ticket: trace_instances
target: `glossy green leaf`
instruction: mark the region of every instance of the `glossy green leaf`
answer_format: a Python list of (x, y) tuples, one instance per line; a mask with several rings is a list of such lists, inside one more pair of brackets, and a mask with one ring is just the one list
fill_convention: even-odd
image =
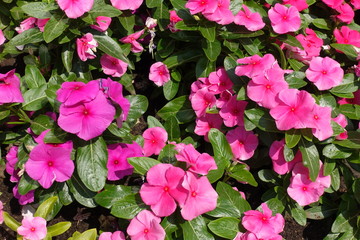
[(206, 57), (202, 57), (197, 61), (195, 70), (196, 72), (196, 76), (197, 78), (204, 77), (208, 77), (211, 72), (215, 71), (215, 62), (213, 62), (209, 61)]
[(43, 33), (37, 28), (32, 28), (27, 30), (17, 35), (10, 40), (8, 44), (13, 46), (17, 46), (24, 45), (31, 43), (37, 43), (43, 41)]
[(182, 224), (181, 225), (183, 232), (183, 239), (186, 240), (205, 240), (203, 239), (210, 240), (214, 240), (214, 237), (208, 232), (207, 228), (206, 223), (203, 217), (201, 215), (196, 218), (190, 221), (186, 221)]
[(72, 63), (74, 54), (74, 50), (75, 48), (74, 44), (69, 43), (69, 44), (64, 45), (62, 49), (61, 56), (62, 62), (67, 72), (71, 72), (72, 67)]
[(125, 97), (130, 101), (130, 109), (128, 114), (127, 121), (135, 121), (143, 115), (146, 111), (149, 105), (148, 100), (145, 96), (141, 95), (129, 95)]
[(52, 211), (56, 202), (58, 201), (58, 197), (56, 196), (54, 196), (50, 198), (41, 203), (40, 205), (34, 214), (34, 217), (41, 217), (45, 219), (47, 219), (48, 216)]
[(302, 154), (303, 163), (309, 170), (310, 180), (315, 181), (319, 173), (320, 167), (319, 158), (319, 154), (317, 149), (314, 143), (308, 141), (302, 138), (301, 139), (299, 143), (299, 148)]
[(326, 30), (330, 30), (329, 24), (330, 25), (328, 21), (326, 21), (326, 19), (321, 18), (317, 18), (315, 19), (314, 19), (312, 23), (317, 27), (317, 28)]
[(112, 17), (116, 17), (120, 15), (121, 15), (122, 12), (118, 9), (109, 4), (107, 4), (103, 1), (94, 1), (94, 4), (89, 13), (94, 19), (99, 16)]
[(331, 231), (335, 233), (341, 232), (340, 233), (351, 231), (353, 227), (352, 226), (351, 222), (354, 220), (355, 216), (351, 216), (350, 212), (346, 211), (345, 212), (341, 212), (336, 218), (331, 228)]
[(159, 27), (161, 31), (164, 31), (166, 29), (170, 22), (169, 18), (170, 18), (169, 10), (166, 5), (162, 2), (155, 8), (153, 15), (154, 18), (158, 20), (158, 27)]
[(17, 228), (21, 226), (21, 223), (20, 223), (12, 217), (6, 212), (1, 213), (3, 214), (4, 221), (5, 225), (14, 231), (17, 231)]
[(96, 207), (96, 204), (94, 200), (96, 193), (88, 189), (84, 184), (76, 173), (74, 173), (72, 177), (67, 183), (71, 192), (76, 200), (81, 204), (87, 207), (92, 208)]
[(50, 12), (52, 10), (58, 9), (56, 5), (52, 3), (50, 4), (42, 2), (31, 2), (21, 6), (21, 9), (27, 14), (32, 17), (34, 17), (40, 19), (44, 19), (49, 18), (52, 16)]
[(291, 129), (285, 132), (285, 141), (286, 145), (290, 148), (294, 148), (298, 143), (300, 141), (301, 137), (300, 131), (296, 129)]
[(175, 151), (175, 145), (171, 144), (167, 144), (161, 151), (159, 154), (158, 158), (158, 162), (159, 161), (163, 163), (166, 163), (175, 164), (177, 161), (176, 157), (174, 156), (178, 153), (176, 149)]
[(69, 20), (64, 12), (62, 15), (55, 14), (51, 16), (50, 20), (46, 23), (44, 30), (44, 41), (48, 43), (52, 41), (56, 38), (60, 36), (68, 27), (69, 26), (68, 22)]
[(348, 138), (344, 140), (338, 141), (334, 141), (333, 143), (337, 145), (352, 149), (360, 149), (360, 132), (354, 131), (348, 131)]
[(354, 61), (357, 57), (358, 54), (357, 53), (354, 47), (350, 44), (346, 44), (332, 43), (330, 46), (344, 53), (349, 59)]
[(177, 120), (174, 116), (170, 116), (165, 122), (164, 126), (168, 134), (168, 139), (169, 141), (173, 141), (177, 139), (180, 139), (181, 135), (180, 128)]
[(172, 116), (175, 116), (180, 124), (184, 123), (189, 122), (195, 119), (195, 114), (191, 106), (191, 104), (189, 100), (187, 95), (183, 95), (183, 96), (178, 97), (169, 102), (157, 112), (158, 116), (165, 120)]
[(39, 182), (29, 177), (30, 176), (26, 173), (24, 173), (24, 174), (20, 179), (18, 186), (18, 191), (21, 195), (25, 195), (26, 194), (30, 191), (35, 189), (39, 187)]
[(134, 171), (142, 175), (145, 175), (150, 168), (158, 164), (160, 164), (160, 162), (152, 158), (146, 157), (131, 157), (133, 158), (128, 158), (128, 162), (134, 167)]
[(45, 93), (45, 91), (47, 87), (48, 86), (44, 84), (38, 88), (29, 89), (29, 90), (25, 92), (23, 96), (24, 98), (23, 109), (29, 111), (36, 111), (41, 109), (45, 107), (45, 106), (48, 102), (47, 97)]
[(344, 114), (347, 117), (351, 119), (357, 120), (360, 119), (360, 107), (359, 105), (351, 104), (344, 104), (339, 106), (340, 113)]
[(306, 216), (309, 219), (320, 220), (329, 217), (337, 212), (337, 207), (333, 207), (325, 205), (320, 205), (322, 206), (316, 206), (309, 208), (305, 210)]
[(94, 229), (90, 229), (78, 235), (77, 235), (70, 240), (96, 240), (97, 236), (97, 229), (93, 228)]
[(71, 226), (71, 222), (60, 222), (48, 227), (47, 228), (47, 233), (52, 237), (60, 235), (67, 231)]
[(208, 136), (209, 140), (213, 148), (214, 156), (217, 166), (219, 169), (223, 169), (227, 168), (230, 164), (231, 159), (232, 160), (233, 156), (231, 148), (224, 134), (217, 129), (213, 128), (209, 131)]
[(111, 209), (111, 214), (115, 216), (116, 217), (126, 219), (132, 219), (141, 211), (145, 209), (146, 205), (143, 203), (139, 194), (130, 194), (119, 200), (114, 203)]
[(49, 116), (45, 115), (39, 115), (31, 122), (31, 126), (30, 127), (33, 132), (38, 135), (40, 135), (42, 132), (51, 128), (53, 124), (53, 121)]
[(184, 64), (185, 63), (189, 62), (194, 61), (200, 57), (203, 56), (203, 51), (202, 51), (198, 49), (188, 49), (186, 50), (171, 54), (168, 58), (163, 61), (164, 64), (170, 69)]
[(112, 207), (114, 203), (123, 198), (133, 193), (131, 188), (130, 186), (118, 185), (110, 185), (110, 184), (105, 186), (105, 189), (96, 195), (95, 198), (96, 203), (103, 207), (108, 208), (108, 209)]
[(352, 155), (352, 152), (347, 150), (346, 148), (343, 148), (339, 146), (332, 144), (328, 144), (330, 145), (325, 146), (323, 150), (323, 155), (331, 159), (342, 159), (347, 158)]
[(259, 108), (253, 108), (251, 109), (245, 110), (245, 114), (248, 119), (260, 129), (264, 131), (271, 132), (279, 132), (279, 131), (276, 126), (274, 119), (272, 118), (268, 112), (263, 109)]
[(105, 53), (111, 56), (119, 59), (127, 63), (129, 63), (129, 61), (125, 56), (123, 51), (119, 44), (119, 43), (109, 36), (105, 34), (94, 30), (90, 32), (94, 34), (93, 35), (94, 39), (96, 40), (98, 44), (98, 48)]
[(307, 222), (306, 217), (306, 213), (303, 208), (296, 203), (291, 203), (290, 209), (291, 215), (295, 220), (296, 222), (302, 226), (305, 226)]
[(154, 117), (150, 115), (147, 118), (148, 129), (149, 128), (156, 127), (160, 127), (165, 129), (161, 122), (157, 119)]
[(216, 33), (216, 23), (214, 22), (206, 21), (202, 21), (199, 26), (199, 30), (204, 38), (206, 38), (209, 42), (213, 42), (215, 41)]
[(36, 66), (32, 65), (26, 65), (25, 71), (25, 75), (23, 78), (26, 82), (27, 86), (30, 88), (38, 88), (43, 85), (46, 84), (46, 80), (45, 79), (38, 68)]
[(349, 74), (345, 74), (340, 84), (330, 90), (331, 93), (337, 96), (342, 97), (344, 93), (351, 93), (356, 92), (359, 88), (359, 83), (360, 83), (357, 79), (356, 81), (353, 73), (347, 73)]
[(229, 172), (229, 176), (241, 182), (246, 182), (255, 187), (259, 186), (258, 185), (258, 184), (253, 176), (250, 171), (246, 169), (246, 165), (242, 164), (238, 164), (231, 168)]
[(171, 80), (165, 83), (163, 87), (163, 89), (164, 95), (167, 100), (169, 100), (173, 99), (176, 95), (178, 91), (180, 83), (171, 79)]
[(45, 135), (44, 140), (45, 143), (63, 143), (65, 142), (68, 135), (68, 133), (64, 131), (60, 128), (59, 127), (55, 127), (52, 129)]
[(208, 225), (209, 229), (216, 235), (226, 239), (234, 239), (237, 234), (240, 230), (239, 231), (239, 226), (240, 220), (236, 218), (230, 217), (224, 217), (211, 221)]
[[(303, 87), (307, 85), (307, 82), (303, 80), (305, 77), (305, 72), (295, 71), (285, 76), (285, 79), (287, 83), (288, 83), (290, 88), (298, 89), (299, 88)], [(291, 60), (290, 58), (289, 60)]]

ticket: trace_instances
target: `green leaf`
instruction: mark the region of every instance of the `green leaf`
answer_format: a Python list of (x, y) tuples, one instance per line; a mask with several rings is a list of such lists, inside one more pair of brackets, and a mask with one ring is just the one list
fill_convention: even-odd
[(169, 56), (175, 49), (175, 42), (174, 40), (164, 39), (166, 38), (161, 38), (158, 43), (157, 46), (157, 53), (161, 58), (165, 58)]
[(162, 2), (162, 3), (158, 5), (155, 9), (153, 14), (154, 18), (158, 20), (158, 26), (162, 32), (163, 31), (166, 29), (170, 22), (169, 20), (170, 16), (169, 10), (166, 5)]
[(345, 44), (331, 43), (330, 46), (344, 53), (350, 60), (355, 61), (357, 57), (357, 53), (354, 47), (350, 44)]
[(202, 36), (206, 38), (209, 42), (213, 42), (215, 41), (216, 33), (216, 24), (215, 22), (205, 21), (201, 21), (199, 27), (199, 31), (201, 32)]
[(308, 168), (309, 170), (310, 180), (315, 181), (319, 173), (320, 167), (319, 158), (319, 154), (317, 149), (314, 143), (308, 141), (303, 138), (302, 137), (299, 144), (299, 148), (302, 154), (302, 157), (304, 166)]
[(350, 157), (352, 154), (352, 152), (348, 151), (348, 150), (336, 145), (332, 144), (329, 144), (325, 146), (323, 150), (323, 155), (331, 159), (342, 159)]
[(96, 207), (96, 204), (94, 200), (96, 193), (88, 189), (80, 179), (78, 175), (77, 175), (75, 171), (71, 179), (67, 181), (67, 183), (71, 192), (76, 200), (81, 204), (87, 207), (92, 208)]
[(30, 88), (37, 88), (47, 83), (45, 79), (38, 68), (36, 66), (32, 65), (26, 65), (25, 72), (25, 76), (23, 77), (26, 82), (27, 86)]
[(297, 145), (301, 138), (301, 135), (299, 130), (295, 129), (291, 129), (285, 132), (285, 140), (286, 144), (289, 148), (293, 148)]
[(341, 182), (339, 170), (337, 167), (336, 170), (335, 168), (333, 172), (332, 170), (330, 177), (331, 175), (331, 187), (336, 191), (338, 191), (340, 187), (340, 180)]
[(107, 167), (106, 167), (108, 156), (107, 147), (105, 142), (102, 137), (97, 137), (99, 138), (89, 140), (82, 146), (78, 148), (76, 154), (77, 172), (80, 178), (87, 188), (94, 192), (102, 190), (105, 185), (105, 183), (107, 176)]
[(163, 89), (164, 95), (167, 100), (169, 100), (173, 99), (176, 95), (178, 91), (180, 83), (171, 79), (171, 80), (165, 83), (163, 87)]
[(41, 203), (40, 205), (34, 214), (34, 217), (41, 217), (45, 219), (47, 219), (48, 216), (52, 211), (56, 202), (58, 201), (58, 197), (57, 196), (53, 196)]
[(98, 48), (105, 53), (111, 56), (119, 59), (127, 63), (129, 63), (129, 61), (125, 56), (123, 51), (118, 42), (113, 39), (107, 35), (94, 30), (95, 31), (89, 31), (94, 34), (93, 35), (94, 39), (96, 40), (98, 44)]
[(291, 203), (290, 209), (291, 213), (291, 215), (295, 220), (296, 222), (302, 226), (305, 226), (307, 222), (306, 218), (306, 214), (303, 208), (296, 203)]
[(303, 49), (303, 47), (299, 41), (293, 36), (288, 34), (285, 34), (277, 36), (277, 39), (291, 46), (301, 48), (299, 49)]
[(50, 129), (52, 127), (53, 123), (52, 119), (49, 116), (45, 115), (38, 115), (31, 123), (31, 129), (36, 135), (40, 135), (43, 131)]
[(21, 226), (21, 223), (20, 223), (12, 217), (6, 212), (5, 211), (2, 213), (3, 215), (5, 225), (14, 231), (17, 231), (17, 228)]
[[(301, 88), (307, 85), (307, 82), (303, 80), (305, 77), (305, 73), (303, 72), (298, 71), (294, 71), (286, 76), (285, 79), (289, 85), (290, 88), (297, 89)], [(288, 59), (290, 63), (290, 61), (292, 59)]]
[(64, 131), (59, 127), (54, 127), (56, 128), (51, 129), (45, 136), (43, 141), (46, 143), (63, 143), (65, 142), (68, 135), (68, 133)]
[(241, 44), (249, 55), (260, 55), (261, 57), (261, 54), (258, 47), (251, 38), (246, 38), (242, 39), (239, 39), (239, 40)]
[[(306, 67), (306, 65), (299, 61), (295, 59), (288, 58), (287, 60), (291, 67), (294, 71), (300, 71), (305, 65)], [(299, 72), (302, 73), (304, 72)], [(296, 87), (291, 87), (294, 88)]]
[(188, 49), (186, 50), (171, 54), (171, 56), (164, 60), (163, 63), (170, 69), (184, 64), (185, 63), (193, 61), (197, 59), (198, 58), (203, 56), (203, 51), (202, 51), (198, 49)]
[(223, 238), (230, 239), (234, 239), (237, 234), (240, 230), (239, 231), (239, 226), (240, 220), (236, 218), (230, 217), (224, 217), (211, 221), (208, 225), (209, 229), (215, 234)]
[(350, 74), (345, 74), (345, 75), (340, 85), (337, 86), (331, 89), (330, 92), (335, 95), (340, 97), (344, 96), (341, 94), (347, 93), (351, 93), (356, 92), (359, 88), (359, 81), (355, 81), (355, 78), (353, 73), (348, 73)]
[(215, 62), (213, 62), (209, 61), (206, 57), (202, 57), (197, 61), (195, 70), (196, 72), (196, 76), (197, 78), (204, 77), (208, 77), (211, 72), (215, 71)]
[(183, 230), (183, 239), (186, 240), (205, 240), (203, 239), (210, 240), (214, 240), (214, 238), (207, 230), (207, 228), (206, 223), (204, 219), (201, 215), (196, 218), (190, 221), (185, 221), (181, 226)]
[(29, 177), (27, 173), (24, 173), (24, 174), (20, 179), (18, 186), (18, 190), (21, 195), (25, 195), (26, 194), (30, 191), (35, 189), (39, 187), (39, 182)]
[(331, 228), (331, 231), (334, 233), (338, 233), (338, 232), (342, 233), (345, 232), (352, 231), (352, 227), (353, 228), (350, 222), (350, 221), (354, 220), (355, 216), (351, 216), (349, 212), (347, 211), (343, 211), (345, 212), (341, 212), (336, 218)]
[(106, 185), (104, 190), (96, 195), (95, 198), (96, 203), (103, 207), (110, 209), (114, 204), (114, 203), (123, 198), (133, 193), (131, 188), (130, 186), (118, 185), (113, 185), (107, 184), (109, 185)]
[(286, 144), (284, 147), (283, 154), (284, 157), (286, 162), (289, 162), (293, 160), (294, 158), (296, 153), (296, 149), (289, 148)]
[(89, 13), (93, 18), (94, 19), (99, 16), (111, 17), (115, 17), (120, 16), (122, 12), (118, 9), (109, 4), (107, 4), (103, 1), (95, 1), (93, 6)]
[(141, 95), (129, 95), (125, 97), (125, 98), (129, 100), (130, 104), (130, 109), (128, 114), (127, 121), (135, 121), (143, 115), (146, 111), (149, 105), (148, 100), (145, 96)]
[(181, 136), (180, 129), (177, 119), (173, 116), (170, 116), (165, 122), (164, 126), (168, 134), (168, 140), (173, 141), (177, 139), (180, 139)]
[(209, 140), (213, 148), (214, 156), (217, 166), (220, 169), (224, 169), (228, 167), (233, 157), (233, 154), (230, 146), (224, 134), (217, 129), (213, 128), (209, 131), (208, 136)]
[(115, 216), (116, 217), (126, 219), (132, 219), (141, 211), (145, 209), (146, 205), (143, 203), (139, 194), (130, 194), (132, 195), (128, 195), (114, 203), (111, 209), (111, 214)]
[(178, 153), (176, 149), (175, 151), (175, 145), (171, 144), (167, 144), (161, 151), (159, 154), (158, 158), (158, 162), (159, 161), (163, 163), (166, 163), (175, 164), (177, 161), (176, 157), (174, 156)]
[(241, 182), (246, 182), (255, 187), (259, 186), (258, 185), (258, 184), (253, 176), (250, 171), (246, 169), (246, 165), (244, 164), (238, 164), (231, 168), (229, 172), (229, 176)]
[(173, 216), (168, 216), (170, 217), (166, 217), (162, 220), (161, 225), (165, 231), (166, 232), (166, 236), (165, 240), (173, 239), (171, 237), (171, 234), (177, 230), (178, 230), (178, 227), (176, 222), (176, 218)]
[(183, 96), (178, 97), (169, 102), (157, 112), (158, 116), (165, 120), (172, 116), (175, 116), (180, 124), (184, 123), (189, 122), (195, 119), (195, 114), (191, 106), (191, 104), (189, 100), (187, 95), (183, 95)]
[(47, 234), (48, 234), (52, 237), (60, 235), (66, 232), (71, 226), (71, 222), (60, 222), (48, 227), (47, 228)]
[(41, 109), (45, 107), (45, 106), (48, 102), (45, 92), (47, 85), (45, 84), (38, 88), (36, 88), (30, 89), (24, 93), (23, 98), (24, 96), (23, 110), (30, 111), (36, 111)]
[(309, 208), (305, 210), (306, 216), (309, 219), (320, 220), (329, 217), (337, 212), (338, 208), (336, 207), (331, 207), (326, 205), (322, 205), (320, 206), (316, 206)]
[(52, 10), (58, 9), (56, 8), (58, 7), (54, 4), (53, 3), (49, 4), (42, 2), (31, 2), (21, 6), (21, 9), (27, 14), (32, 17), (34, 17), (40, 19), (44, 19), (49, 18), (52, 16), (50, 12)]
[(10, 114), (11, 113), (10, 110), (3, 110), (5, 111), (0, 111), (0, 120), (2, 120), (8, 117)]
[(77, 235), (70, 240), (96, 240), (97, 236), (97, 229), (93, 228), (94, 229), (90, 229), (78, 235)]
[(339, 141), (335, 141), (333, 142), (334, 144), (348, 148), (355, 149), (359, 149), (360, 147), (360, 132), (354, 131), (348, 131), (348, 138), (344, 140)]
[(279, 132), (279, 131), (276, 126), (274, 119), (272, 118), (268, 112), (263, 109), (259, 108), (255, 108), (251, 109), (245, 110), (245, 114), (248, 119), (259, 128), (264, 131), (271, 132)]
[(56, 14), (52, 15), (50, 19), (46, 24), (44, 30), (44, 41), (48, 43), (52, 41), (56, 38), (60, 36), (68, 27), (69, 26), (68, 22), (69, 20), (66, 15), (65, 13), (61, 15)]
[(217, 57), (220, 55), (221, 51), (221, 45), (220, 41), (215, 40), (212, 42), (211, 42), (208, 40), (204, 41), (202, 41), (202, 48), (205, 54), (209, 60), (213, 62), (216, 61)]
[(10, 40), (8, 44), (13, 46), (17, 46), (24, 45), (31, 43), (37, 43), (43, 41), (43, 33), (37, 28), (32, 28), (27, 30), (17, 35)]
[(360, 203), (360, 179), (355, 179), (352, 186), (352, 191), (354, 192), (354, 196), (357, 202)]
[(73, 43), (67, 43), (69, 44), (65, 44), (62, 49), (61, 56), (62, 62), (67, 72), (71, 72), (72, 66), (72, 64), (74, 52), (75, 47)]
[(359, 105), (351, 104), (344, 104), (339, 106), (340, 113), (344, 114), (346, 116), (351, 119), (356, 120), (360, 119), (360, 107)]
[(130, 164), (134, 167), (134, 171), (142, 175), (145, 175), (150, 168), (158, 164), (160, 164), (160, 162), (152, 158), (146, 157), (133, 157), (127, 159), (129, 163)]
[(149, 128), (156, 127), (160, 127), (165, 129), (164, 127), (159, 120), (154, 117), (150, 115), (147, 118), (148, 129)]
[(324, 19), (320, 18), (317, 18), (312, 21), (312, 22), (317, 28), (326, 30), (330, 30), (330, 26), (329, 28), (330, 23)]

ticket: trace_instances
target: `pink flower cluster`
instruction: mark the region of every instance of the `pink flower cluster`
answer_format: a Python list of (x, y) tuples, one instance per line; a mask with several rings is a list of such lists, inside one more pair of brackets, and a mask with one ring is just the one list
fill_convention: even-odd
[(61, 102), (60, 113), (58, 120), (58, 125), (65, 131), (72, 133), (85, 140), (89, 140), (102, 134), (114, 119), (117, 107), (122, 111), (118, 119), (120, 123), (126, 119), (130, 107), (130, 103), (122, 94), (122, 85), (108, 78), (108, 79), (93, 80), (87, 83), (79, 82), (64, 82), (61, 87), (57, 92), (57, 100)]

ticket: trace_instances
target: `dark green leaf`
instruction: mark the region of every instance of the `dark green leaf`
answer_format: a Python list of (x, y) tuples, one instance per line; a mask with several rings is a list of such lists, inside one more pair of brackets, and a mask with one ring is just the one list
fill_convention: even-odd
[(29, 176), (26, 172), (20, 179), (18, 186), (18, 190), (21, 195), (25, 195), (26, 194), (30, 191), (35, 189), (39, 187), (39, 182), (29, 177)]
[(195, 114), (191, 106), (191, 104), (189, 100), (187, 95), (184, 95), (177, 98), (176, 98), (169, 102), (157, 112), (157, 113), (162, 119), (167, 120), (169, 117), (174, 116), (178, 119), (178, 121), (180, 124), (192, 121), (195, 117)]
[(342, 159), (347, 158), (352, 155), (352, 152), (347, 149), (345, 149), (339, 146), (332, 144), (330, 144), (326, 146), (325, 147), (323, 150), (323, 155), (331, 159)]
[(175, 151), (175, 145), (171, 144), (167, 144), (161, 151), (158, 157), (158, 160), (163, 163), (167, 163), (174, 164), (178, 161), (177, 160), (175, 156), (178, 153), (176, 149)]
[(344, 104), (339, 106), (340, 113), (344, 114), (346, 116), (351, 119), (358, 120), (360, 119), (360, 107), (359, 105), (351, 104)]
[(180, 139), (181, 136), (180, 129), (177, 119), (173, 116), (170, 116), (165, 122), (164, 126), (168, 134), (168, 140), (173, 141), (177, 139)]
[(11, 112), (9, 111), (11, 110), (3, 110), (5, 111), (0, 111), (0, 120), (2, 120), (9, 116)]
[(205, 240), (203, 239), (210, 240), (214, 240), (214, 237), (207, 231), (207, 227), (204, 219), (201, 215), (196, 218), (190, 221), (185, 221), (181, 226), (183, 230), (183, 239), (186, 240)]
[(349, 212), (345, 211), (346, 212), (341, 212), (336, 218), (332, 226), (331, 231), (335, 233), (341, 232), (340, 233), (351, 231), (352, 231), (352, 227), (353, 228), (351, 223), (355, 216), (351, 216), (351, 215)]
[(65, 45), (64, 45), (62, 49), (61, 56), (62, 62), (67, 72), (71, 72), (72, 67), (72, 63), (74, 52), (74, 44), (70, 43)]
[(291, 129), (287, 131), (286, 130), (285, 136), (285, 140), (286, 144), (289, 148), (293, 148), (297, 145), (300, 140), (301, 136), (300, 131), (296, 129)]
[(31, 126), (30, 126), (32, 130), (35, 134), (39, 135), (44, 131), (49, 129), (52, 127), (53, 123), (52, 119), (49, 116), (45, 115), (39, 115), (31, 122)]
[(154, 117), (150, 115), (147, 118), (148, 129), (149, 128), (156, 127), (160, 127), (165, 129), (164, 127), (159, 120)]
[(299, 49), (303, 49), (303, 47), (299, 41), (293, 36), (289, 34), (283, 34), (285, 35), (281, 35), (277, 37), (277, 39), (291, 46), (301, 48)]
[(98, 44), (98, 48), (105, 53), (111, 56), (119, 59), (127, 63), (129, 63), (129, 61), (124, 55), (124, 53), (122, 49), (118, 43), (113, 39), (107, 35), (103, 33), (98, 32), (94, 30), (95, 31), (91, 31), (93, 34), (94, 38), (97, 42)]
[(169, 19), (170, 17), (169, 10), (166, 5), (162, 2), (162, 3), (158, 5), (155, 9), (153, 17), (158, 20), (158, 26), (162, 32), (163, 31), (166, 29), (170, 22)]
[(246, 182), (255, 187), (259, 186), (258, 185), (258, 184), (253, 176), (250, 171), (246, 169), (246, 165), (242, 164), (237, 164), (237, 165), (230, 169), (229, 176), (241, 182)]
[(134, 171), (142, 175), (145, 175), (150, 168), (158, 164), (160, 164), (160, 162), (152, 158), (146, 157), (131, 157), (133, 158), (128, 158), (128, 162), (134, 167)]
[(26, 82), (27, 86), (31, 89), (32, 88), (38, 88), (43, 85), (46, 84), (46, 80), (45, 79), (38, 68), (36, 66), (32, 65), (26, 65), (25, 71), (25, 75), (23, 78)]
[(135, 121), (143, 115), (146, 111), (148, 107), (148, 101), (146, 97), (142, 95), (129, 95), (125, 97), (130, 101), (130, 108), (127, 119), (129, 121)]
[(27, 111), (36, 111), (43, 108), (48, 102), (45, 92), (47, 85), (45, 84), (37, 88), (29, 89), (29, 90), (25, 92), (23, 96), (24, 98), (23, 109)]
[(329, 206), (325, 205), (321, 205), (323, 206), (316, 206), (309, 208), (305, 210), (306, 216), (306, 217), (310, 219), (319, 220), (329, 217), (337, 212), (337, 208), (333, 208)]
[(173, 99), (176, 95), (178, 91), (180, 83), (171, 79), (171, 80), (165, 83), (163, 87), (163, 89), (164, 95), (167, 100), (169, 100)]
[(360, 132), (354, 131), (348, 131), (348, 138), (344, 140), (338, 141), (334, 141), (333, 143), (337, 145), (353, 149), (360, 149)]
[(54, 207), (56, 202), (58, 201), (58, 197), (56, 196), (52, 196), (54, 197), (49, 198), (40, 204), (40, 205), (34, 214), (34, 217), (40, 217), (46, 219), (47, 219), (48, 216), (52, 211)]
[(279, 131), (276, 126), (274, 119), (272, 118), (268, 112), (263, 109), (259, 108), (255, 108), (251, 109), (245, 110), (245, 114), (248, 119), (259, 128), (264, 131), (271, 132), (279, 132)]
[(217, 129), (213, 128), (209, 131), (208, 136), (209, 140), (213, 148), (214, 156), (217, 166), (220, 169), (224, 169), (228, 167), (233, 157), (233, 154), (230, 146), (224, 134)]
[(289, 85), (290, 88), (298, 89), (303, 87), (307, 85), (307, 82), (303, 80), (305, 77), (305, 73), (303, 72), (298, 71), (294, 71), (286, 76), (285, 79)]
[(200, 33), (201, 31), (202, 36), (206, 38), (209, 42), (213, 42), (215, 41), (216, 33), (216, 24), (217, 23), (208, 21), (204, 21), (200, 23), (199, 28)]
[(56, 14), (51, 16), (50, 20), (46, 23), (44, 30), (44, 41), (48, 43), (52, 41), (56, 38), (60, 36), (68, 27), (69, 26), (68, 22), (69, 20), (66, 15), (65, 13), (61, 15)]
[(320, 18), (317, 18), (312, 21), (312, 22), (317, 28), (326, 30), (330, 30), (329, 26), (329, 22), (324, 19)]
[(17, 46), (24, 45), (31, 43), (37, 43), (43, 41), (43, 33), (37, 28), (32, 28), (27, 30), (17, 35), (10, 40), (8, 44), (13, 46)]
[(132, 190), (130, 186), (118, 185), (112, 185), (108, 184), (110, 185), (106, 185), (104, 190), (96, 195), (95, 198), (96, 203), (103, 207), (110, 209), (113, 205), (114, 203), (128, 195), (133, 194)]
[(50, 12), (52, 10), (58, 9), (56, 8), (58, 7), (54, 4), (53, 3), (49, 4), (42, 2), (31, 2), (21, 6), (21, 9), (27, 14), (32, 17), (34, 17), (40, 19), (44, 19), (49, 18), (52, 16)]
[(195, 61), (198, 58), (202, 56), (203, 56), (203, 51), (202, 51), (198, 49), (189, 49), (182, 51), (175, 53), (174, 53), (169, 57), (162, 62), (170, 69), (174, 68), (175, 67), (191, 61)]
[(358, 55), (354, 47), (350, 44), (346, 44), (332, 43), (330, 46), (344, 53), (350, 60), (355, 61)]
[(342, 97), (342, 94), (347, 93), (351, 93), (356, 92), (359, 88), (359, 81), (355, 81), (354, 74), (352, 73), (348, 73), (350, 74), (345, 74), (345, 75), (340, 85), (339, 85), (335, 87), (330, 90), (331, 93), (337, 96)]
[(169, 56), (175, 49), (175, 42), (174, 40), (164, 39), (166, 38), (161, 38), (158, 43), (157, 46), (157, 53), (161, 58), (165, 58)]
[(291, 210), (291, 215), (295, 220), (296, 222), (302, 226), (305, 226), (307, 222), (306, 218), (306, 214), (303, 208), (296, 203), (292, 203), (291, 205), (290, 212)]
[(207, 40), (202, 42), (202, 48), (205, 53), (205, 54), (209, 60), (213, 62), (216, 61), (217, 57), (220, 55), (221, 51), (221, 44), (220, 42), (216, 40), (212, 42), (211, 42)]
[(304, 166), (306, 166), (309, 170), (310, 180), (315, 181), (319, 173), (320, 167), (319, 158), (319, 154), (317, 149), (314, 143), (308, 141), (302, 138), (301, 139), (299, 144), (299, 148), (302, 154), (303, 162)]
[(353, 183), (352, 188), (353, 193), (354, 191), (354, 196), (357, 202), (360, 203), (360, 179), (355, 179), (355, 181)]
[(139, 194), (130, 194), (119, 200), (114, 203), (111, 209), (111, 214), (115, 216), (116, 217), (126, 219), (133, 219), (138, 213), (144, 209), (145, 209), (146, 205), (143, 203)]
[(93, 192), (86, 187), (81, 181), (78, 175), (77, 175), (75, 171), (72, 177), (67, 183), (71, 192), (76, 200), (81, 204), (87, 207), (92, 208), (96, 207), (96, 202), (95, 204), (94, 198), (97, 192)]
[(99, 16), (112, 17), (116, 17), (120, 15), (121, 15), (122, 12), (118, 9), (114, 7), (109, 4), (107, 4), (103, 1), (95, 1), (93, 6), (89, 13), (94, 19)]
[(236, 218), (230, 217), (224, 217), (211, 221), (208, 225), (209, 229), (215, 234), (223, 238), (230, 239), (234, 239), (237, 234), (240, 230), (239, 231), (239, 226), (240, 220)]
[(58, 127), (56, 127), (52, 129), (45, 135), (44, 140), (45, 143), (63, 143), (65, 142), (68, 135), (68, 133), (64, 131), (60, 128)]
[(215, 71), (215, 62), (212, 62), (210, 61), (205, 57), (201, 58), (197, 61), (195, 72), (196, 70), (196, 76), (197, 78), (204, 77), (208, 77), (211, 72)]

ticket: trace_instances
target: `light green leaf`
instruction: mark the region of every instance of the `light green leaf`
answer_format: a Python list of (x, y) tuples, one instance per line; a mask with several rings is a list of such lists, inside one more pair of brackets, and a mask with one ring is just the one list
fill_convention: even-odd
[(239, 231), (239, 226), (240, 220), (236, 218), (230, 217), (224, 217), (211, 221), (208, 225), (209, 229), (215, 234), (223, 238), (230, 239), (234, 239), (237, 234), (240, 230)]
[(186, 240), (214, 240), (214, 238), (207, 230), (207, 228), (206, 223), (204, 219), (201, 215), (196, 218), (190, 221), (185, 221), (181, 226), (183, 230), (183, 239)]
[(146, 157), (133, 157), (127, 159), (129, 163), (130, 164), (134, 167), (134, 171), (142, 175), (146, 175), (147, 171), (152, 167), (158, 164), (160, 164), (160, 162), (152, 158)]

